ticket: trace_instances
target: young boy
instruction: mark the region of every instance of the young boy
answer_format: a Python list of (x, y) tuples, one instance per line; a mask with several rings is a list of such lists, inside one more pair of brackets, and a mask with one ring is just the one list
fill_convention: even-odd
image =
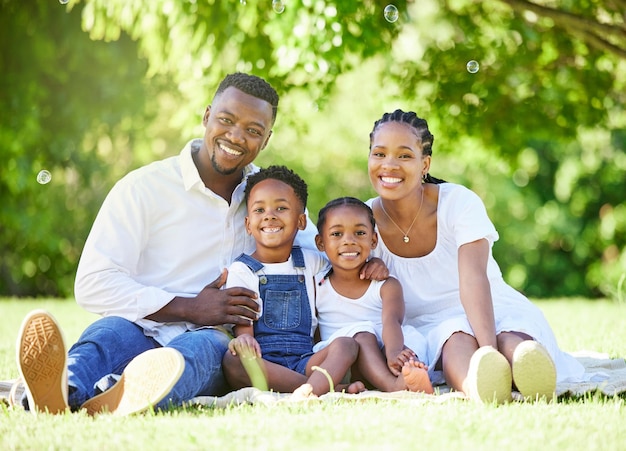
[(302, 395), (320, 395), (330, 391), (330, 383), (324, 373), (313, 370), (314, 365), (323, 368), (337, 387), (351, 393), (357, 393), (365, 389), (363, 382), (354, 382), (347, 386), (337, 386), (357, 359), (359, 347), (354, 338), (342, 337), (317, 353), (313, 352), (313, 335), (317, 325), (314, 302), (314, 275), (327, 265), (323, 255), (294, 245), (296, 234), (306, 226), (305, 209), (308, 195), (306, 183), (294, 172), (283, 166), (271, 166), (248, 177), (245, 193), (247, 205), (246, 230), (256, 241), (256, 251), (250, 255), (242, 254), (228, 269), (227, 287), (245, 287), (258, 293), (257, 300), (261, 308), (259, 318), (248, 325), (234, 325), (234, 338), (229, 344), (229, 352), (225, 353), (223, 361), (224, 374), (232, 388), (251, 386), (251, 380), (240, 360), (254, 356), (259, 362), (270, 389), (279, 392), (296, 392)]

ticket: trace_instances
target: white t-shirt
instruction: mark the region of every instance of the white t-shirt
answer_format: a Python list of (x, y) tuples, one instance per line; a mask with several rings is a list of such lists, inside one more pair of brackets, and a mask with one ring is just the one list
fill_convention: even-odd
[[(493, 257), (491, 247), (498, 238), (496, 230), (488, 216), (483, 203), (479, 196), (463, 186), (450, 183), (438, 184), (439, 192), (437, 212), (437, 240), (434, 250), (424, 257), (408, 258), (395, 255), (388, 249), (380, 235), (378, 245), (371, 255), (381, 258), (402, 284), (406, 306), (405, 323), (414, 326), (428, 341), (428, 363), (432, 381), (437, 384), (441, 375), (434, 375), (434, 367), (440, 357), (443, 346), (452, 334), (460, 331), (473, 335), (473, 331), (469, 323), (460, 299), (458, 260), (458, 250), (461, 245), (485, 238), (490, 244), (487, 273), (490, 285), (497, 333), (512, 331), (525, 333), (544, 345), (555, 362), (558, 380), (583, 378), (584, 369), (572, 356), (560, 350), (551, 328), (540, 309), (504, 281), (499, 267)], [(367, 204), (371, 206), (375, 199), (368, 199)]]

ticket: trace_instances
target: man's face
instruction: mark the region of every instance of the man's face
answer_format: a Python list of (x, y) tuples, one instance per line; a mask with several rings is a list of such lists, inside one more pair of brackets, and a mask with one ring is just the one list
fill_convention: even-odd
[(203, 120), (205, 127), (204, 143), (202, 151), (207, 152), (213, 171), (223, 175), (229, 175), (241, 172), (243, 168), (254, 160), (267, 143), (271, 135), (272, 119), (272, 108), (271, 104), (263, 100), (247, 94), (233, 87), (229, 87), (215, 98), (212, 105), (207, 108)]

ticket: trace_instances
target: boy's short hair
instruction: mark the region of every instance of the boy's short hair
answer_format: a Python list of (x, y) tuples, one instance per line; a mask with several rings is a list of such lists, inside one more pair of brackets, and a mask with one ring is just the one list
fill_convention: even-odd
[(248, 176), (244, 193), (246, 202), (247, 203), (251, 191), (254, 186), (263, 180), (272, 179), (281, 181), (292, 187), (296, 195), (301, 202), (303, 210), (306, 208), (308, 197), (308, 188), (306, 182), (297, 174), (285, 166), (279, 165), (272, 165), (265, 168), (263, 168), (258, 172)]

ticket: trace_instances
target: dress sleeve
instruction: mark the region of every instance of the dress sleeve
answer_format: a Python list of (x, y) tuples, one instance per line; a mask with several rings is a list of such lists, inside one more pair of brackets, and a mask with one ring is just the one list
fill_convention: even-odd
[(489, 218), (483, 202), (477, 194), (461, 185), (457, 185), (445, 195), (444, 204), (446, 222), (449, 229), (453, 233), (457, 248), (463, 245), (483, 238), (488, 240), (491, 246), (500, 237), (493, 224)]

